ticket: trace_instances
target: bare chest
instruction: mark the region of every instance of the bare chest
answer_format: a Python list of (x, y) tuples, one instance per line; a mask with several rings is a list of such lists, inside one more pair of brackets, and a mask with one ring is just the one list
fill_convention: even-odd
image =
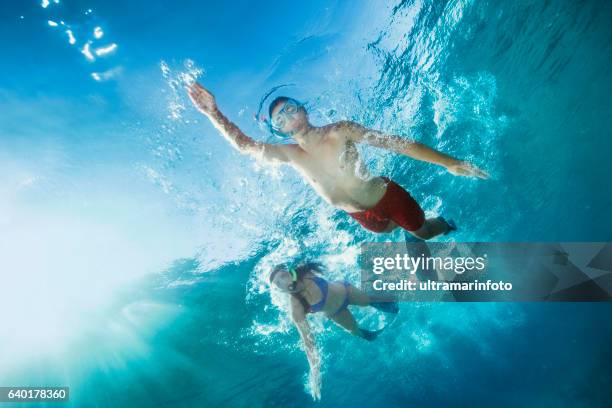
[(323, 181), (318, 179), (332, 177), (345, 177), (353, 175), (360, 161), (359, 153), (353, 143), (340, 143), (335, 141), (320, 144), (314, 148), (300, 151), (294, 163), (300, 172), (316, 181)]

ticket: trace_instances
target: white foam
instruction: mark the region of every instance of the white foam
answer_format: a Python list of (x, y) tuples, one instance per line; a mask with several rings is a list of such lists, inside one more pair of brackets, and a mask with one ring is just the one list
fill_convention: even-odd
[(56, 21), (48, 20), (48, 25), (54, 27), (58, 26), (58, 23), (54, 22)]
[(95, 28), (93, 34), (96, 39), (99, 39), (103, 37), (104, 33), (100, 26), (96, 27)]
[(116, 67), (103, 72), (95, 72), (91, 74), (93, 79), (97, 81), (105, 81), (113, 78), (120, 74), (122, 70), (122, 67)]
[(195, 65), (194, 60), (186, 59), (183, 64), (186, 70), (185, 71), (173, 72), (165, 60), (160, 60), (160, 69), (164, 79), (170, 88), (172, 93), (168, 101), (168, 117), (171, 121), (175, 122), (182, 119), (182, 114), (186, 108), (184, 102), (184, 92), (183, 88), (190, 85), (196, 81), (199, 76), (203, 74), (203, 70)]
[(95, 52), (96, 55), (101, 57), (104, 56), (108, 55), (114, 52), (117, 48), (117, 44), (113, 43), (105, 47), (101, 47), (96, 49)]
[(162, 75), (166, 78), (170, 73), (170, 69), (168, 65), (164, 60), (160, 61), (160, 70), (162, 71)]
[(96, 59), (95, 58), (90, 49), (91, 43), (91, 41), (88, 41), (83, 47), (81, 50), (81, 52), (89, 61), (93, 61)]
[(74, 36), (72, 31), (70, 30), (66, 30), (66, 34), (68, 35), (69, 42), (72, 46), (73, 45), (76, 43), (76, 40)]

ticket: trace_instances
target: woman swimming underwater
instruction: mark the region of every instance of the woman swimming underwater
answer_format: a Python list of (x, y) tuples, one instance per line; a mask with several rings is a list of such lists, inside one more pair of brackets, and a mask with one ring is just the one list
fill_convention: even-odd
[(353, 315), (348, 309), (348, 305), (365, 306), (371, 306), (385, 312), (396, 314), (399, 310), (397, 303), (388, 297), (372, 297), (347, 282), (329, 282), (320, 276), (323, 270), (322, 264), (314, 262), (307, 262), (292, 266), (281, 264), (274, 267), (269, 277), (270, 284), (285, 293), (290, 294), (290, 316), (297, 328), (304, 346), (310, 367), (310, 384), (314, 399), (320, 399), (320, 359), (306, 316), (309, 313), (323, 312), (330, 319), (354, 335), (370, 341), (374, 340), (383, 330), (370, 331), (359, 327)]

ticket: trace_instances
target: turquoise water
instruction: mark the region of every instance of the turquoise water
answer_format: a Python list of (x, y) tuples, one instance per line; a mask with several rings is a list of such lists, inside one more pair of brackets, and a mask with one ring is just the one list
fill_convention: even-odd
[[(118, 283), (104, 279), (111, 268), (83, 276), (78, 288), (112, 286), (102, 294), (104, 307), (79, 309), (77, 301), (65, 307), (80, 314), (63, 327), (72, 334), (48, 349), (44, 333), (37, 347), (46, 352), (31, 358), (6, 355), (1, 384), (54, 384), (71, 386), (72, 406), (236, 406), (525, 406), (610, 407), (611, 357), (608, 345), (612, 336), (609, 304), (402, 304), (399, 317), (374, 344), (352, 338), (318, 317), (311, 320), (324, 356), (322, 400), (314, 403), (306, 386), (307, 363), (289, 319), (279, 310), (283, 300), (271, 296), (264, 282), (269, 266), (298, 253), (328, 264), (331, 277), (359, 281), (355, 257), (362, 241), (403, 240), (401, 232), (385, 236), (370, 234), (317, 197), (291, 169), (268, 166), (235, 154), (187, 103), (180, 87), (187, 74), (209, 85), (234, 121), (260, 140), (268, 137), (250, 117), (260, 97), (274, 85), (295, 83), (283, 91), (308, 102), (315, 124), (351, 118), (371, 127), (412, 137), (488, 169), (493, 178), (486, 182), (453, 177), (429, 165), (366, 148), (362, 149), (372, 173), (388, 175), (411, 191), (429, 215), (443, 214), (453, 217), (461, 229), (448, 239), (465, 241), (609, 241), (612, 236), (612, 197), (609, 186), (611, 139), (607, 121), (611, 116), (609, 66), (612, 59), (611, 3), (600, 1), (468, 1), (404, 2), (313, 5), (303, 14), (310, 27), (282, 38), (283, 46), (262, 45), (271, 56), (266, 64), (254, 58), (240, 73), (224, 74), (229, 47), (200, 58), (195, 50), (213, 41), (208, 33), (201, 42), (186, 38), (181, 53), (167, 60), (155, 54), (151, 66), (135, 60), (144, 56), (130, 40), (151, 35), (164, 25), (194, 27), (187, 6), (173, 17), (173, 6), (156, 3), (144, 11), (142, 32), (116, 24), (115, 34), (132, 53), (115, 55), (97, 70), (107, 72), (120, 62), (127, 78), (104, 84), (107, 88), (133, 86), (133, 93), (109, 94), (96, 106), (110, 118), (122, 107), (127, 113), (111, 128), (99, 127), (106, 139), (87, 134), (66, 152), (103, 168), (112, 165), (95, 157), (106, 145), (127, 172), (114, 179), (125, 182), (109, 202), (118, 197), (129, 207), (124, 220), (138, 220), (139, 204), (150, 219), (173, 225), (162, 232), (135, 221), (132, 228), (142, 232), (120, 242), (120, 248), (131, 248), (120, 260), (135, 265), (159, 256), (159, 249), (187, 242), (166, 265)], [(142, 197), (129, 183), (143, 178), (162, 198), (132, 202), (124, 197)], [(146, 234), (168, 236), (167, 242), (144, 238), (149, 248), (135, 262), (129, 256)], [(163, 219), (144, 202), (168, 200), (174, 219)], [(226, 42), (240, 41), (250, 28), (247, 24), (224, 33)], [(362, 311), (357, 314), (363, 324), (374, 327), (384, 324), (377, 315)], [(61, 176), (89, 168), (70, 160), (58, 170)], [(78, 194), (68, 207), (81, 212)], [(259, 14), (252, 2), (238, 5)], [(5, 143), (18, 151), (26, 142)], [(86, 304), (74, 291), (70, 298)], [(223, 28), (212, 20), (206, 27)], [(141, 95), (155, 96), (143, 104)], [(110, 249), (100, 259), (114, 256)]]

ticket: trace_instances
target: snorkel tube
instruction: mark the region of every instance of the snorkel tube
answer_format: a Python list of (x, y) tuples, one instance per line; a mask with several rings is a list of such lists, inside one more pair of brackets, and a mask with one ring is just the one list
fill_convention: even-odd
[(295, 291), (297, 284), (298, 278), (296, 270), (292, 267), (289, 267), (288, 270), (292, 278), (292, 282), (288, 287), (289, 290), (291, 291)]

